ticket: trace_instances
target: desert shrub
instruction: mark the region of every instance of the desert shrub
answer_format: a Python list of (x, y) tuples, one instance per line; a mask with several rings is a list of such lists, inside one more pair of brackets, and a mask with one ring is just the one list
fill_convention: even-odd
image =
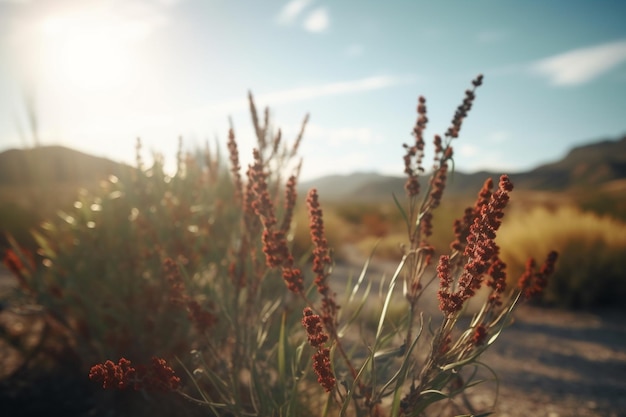
[(538, 207), (526, 212), (519, 212), (502, 226), (498, 240), (503, 247), (501, 256), (512, 271), (524, 269), (525, 255), (539, 255), (548, 248), (555, 248), (560, 254), (559, 268), (550, 281), (542, 298), (545, 303), (570, 308), (611, 307), (624, 307), (623, 300), (626, 295), (626, 260), (623, 255), (626, 251), (626, 224), (609, 217), (601, 217), (593, 213), (585, 212), (570, 206), (564, 206), (554, 210)]
[[(88, 376), (108, 389), (174, 392), (207, 409), (207, 414), (228, 416), (357, 415), (423, 415), (466, 408), (464, 393), (479, 383), (480, 356), (498, 338), (519, 302), (540, 292), (554, 268), (556, 253), (551, 253), (539, 271), (530, 262), (514, 291), (506, 292), (506, 271), (494, 239), (513, 186), (505, 174), (495, 188), (491, 180), (486, 181), (474, 204), (459, 212), (453, 224), (452, 243), (444, 245), (434, 274), (433, 213), (440, 206), (453, 159), (452, 141), (457, 138), (483, 77), (475, 78), (445, 135), (433, 138), (435, 161), (430, 176), (423, 175), (424, 130), (427, 123), (425, 99), (420, 96), (413, 143), (404, 147), (405, 196), (394, 197), (407, 236), (395, 274), (378, 285), (379, 299), (372, 303), (374, 280), (367, 266), (346, 281), (345, 294), (338, 296), (331, 287), (333, 261), (327, 233), (336, 226), (326, 218), (315, 189), (308, 191), (306, 201), (312, 257), (308, 274), (295, 258), (292, 234), (299, 165), (289, 162), (295, 157), (302, 132), (291, 146), (286, 146), (279, 132), (271, 132), (268, 109), (261, 121), (250, 96), (251, 113), (257, 140), (252, 162), (243, 175), (234, 130), (229, 131), (230, 176), (221, 174), (209, 162), (204, 170), (179, 156), (178, 172), (170, 179), (159, 164), (146, 171), (139, 160), (134, 181), (114, 179), (99, 196), (85, 198), (38, 234), (46, 268), (28, 268), (24, 255), (12, 260), (11, 269), (25, 282), (25, 293), (71, 331), (82, 355), (95, 345), (97, 355), (111, 355), (92, 367)], [(425, 288), (438, 279), (438, 315), (429, 321), (420, 301), (431, 294)], [(482, 286), (488, 295), (471, 320), (461, 320), (468, 303)], [(175, 358), (185, 343), (192, 353)]]
[(94, 192), (82, 191), (72, 206), (60, 211), (58, 217), (45, 222), (35, 235), (40, 247), (39, 254), (44, 258), (42, 267), (22, 272), (28, 290), (25, 295), (31, 297), (70, 332), (71, 340), (85, 366), (98, 358), (125, 355), (132, 358), (141, 358), (154, 354), (172, 355), (187, 350), (187, 334), (191, 328), (185, 312), (167, 302), (170, 287), (162, 272), (162, 260), (165, 255), (181, 258), (190, 274), (189, 285), (201, 292), (202, 284), (196, 275), (200, 266), (220, 268), (227, 246), (226, 240), (220, 237), (228, 235), (238, 220), (237, 213), (224, 207), (224, 202), (232, 199), (234, 188), (227, 171), (216, 167), (216, 161), (197, 155), (179, 156), (177, 172), (172, 177), (165, 173), (162, 160), (157, 156), (153, 165), (146, 170), (140, 162), (136, 170), (124, 178), (111, 177)]

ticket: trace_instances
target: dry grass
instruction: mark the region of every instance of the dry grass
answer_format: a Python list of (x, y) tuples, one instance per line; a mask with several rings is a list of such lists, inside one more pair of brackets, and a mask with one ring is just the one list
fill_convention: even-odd
[(620, 296), (626, 294), (626, 286), (623, 278), (626, 272), (626, 259), (622, 256), (626, 251), (626, 224), (610, 217), (601, 217), (593, 213), (583, 212), (572, 206), (567, 205), (554, 209), (539, 207), (524, 212), (518, 211), (506, 218), (498, 236), (498, 242), (502, 249), (501, 257), (509, 266), (510, 278), (516, 278), (516, 274), (521, 272), (527, 256), (532, 256), (540, 262), (548, 248), (553, 248), (560, 253), (559, 265), (545, 295), (545, 301), (562, 306), (575, 307), (585, 307), (604, 306), (618, 302)]

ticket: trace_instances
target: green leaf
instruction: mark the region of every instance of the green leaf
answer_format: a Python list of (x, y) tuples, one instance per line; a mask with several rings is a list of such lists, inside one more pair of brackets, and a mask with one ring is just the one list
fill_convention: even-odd
[(410, 222), (408, 217), (404, 209), (401, 205), (396, 196), (395, 193), (392, 193), (392, 195), (393, 199), (403, 218), (407, 226), (408, 228), (410, 223)]
[(279, 335), (278, 348), (278, 369), (280, 382), (282, 387), (285, 388), (286, 370), (286, 343), (287, 345), (285, 328), (286, 326), (286, 312), (283, 312), (282, 317)]
[(375, 339), (378, 340), (382, 332), (384, 322), (391, 299), (394, 287), (406, 260), (406, 255), (404, 255), (397, 268), (392, 278), (388, 289), (387, 294), (380, 317), (376, 334)]

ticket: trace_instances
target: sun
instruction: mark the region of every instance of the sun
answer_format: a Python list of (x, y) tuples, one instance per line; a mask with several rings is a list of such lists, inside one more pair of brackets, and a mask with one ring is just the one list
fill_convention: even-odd
[(103, 91), (119, 86), (127, 80), (131, 72), (132, 62), (132, 45), (136, 34), (130, 24), (108, 13), (100, 11), (82, 11), (47, 17), (41, 22), (41, 63), (43, 75), (51, 82), (58, 83), (62, 88), (75, 89), (88, 92)]

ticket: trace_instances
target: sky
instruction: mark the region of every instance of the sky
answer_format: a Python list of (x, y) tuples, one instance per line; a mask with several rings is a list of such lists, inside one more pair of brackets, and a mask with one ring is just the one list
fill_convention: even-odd
[(616, 139), (626, 134), (626, 1), (537, 0), (513, 1), (485, 0), (465, 1), (267, 0), (0, 0), (0, 150), (54, 144), (132, 164), (137, 136), (147, 150), (162, 153), (167, 161), (173, 161), (180, 135), (188, 149), (202, 147), (207, 140), (225, 145), (230, 118), (233, 122), (243, 162), (249, 161), (254, 142), (246, 96), (251, 91), (259, 108), (270, 107), (273, 126), (281, 128), (285, 139), (293, 141), (307, 112), (311, 118), (301, 146), (303, 180), (336, 173), (371, 172), (402, 176), (403, 143), (411, 143), (418, 96), (426, 96), (429, 122), (426, 132), (427, 147), (435, 134), (444, 134), (472, 79), (481, 72), (485, 77), (459, 138), (454, 140), (455, 169), (467, 172), (486, 170), (513, 173), (564, 157), (571, 147), (603, 139)]

